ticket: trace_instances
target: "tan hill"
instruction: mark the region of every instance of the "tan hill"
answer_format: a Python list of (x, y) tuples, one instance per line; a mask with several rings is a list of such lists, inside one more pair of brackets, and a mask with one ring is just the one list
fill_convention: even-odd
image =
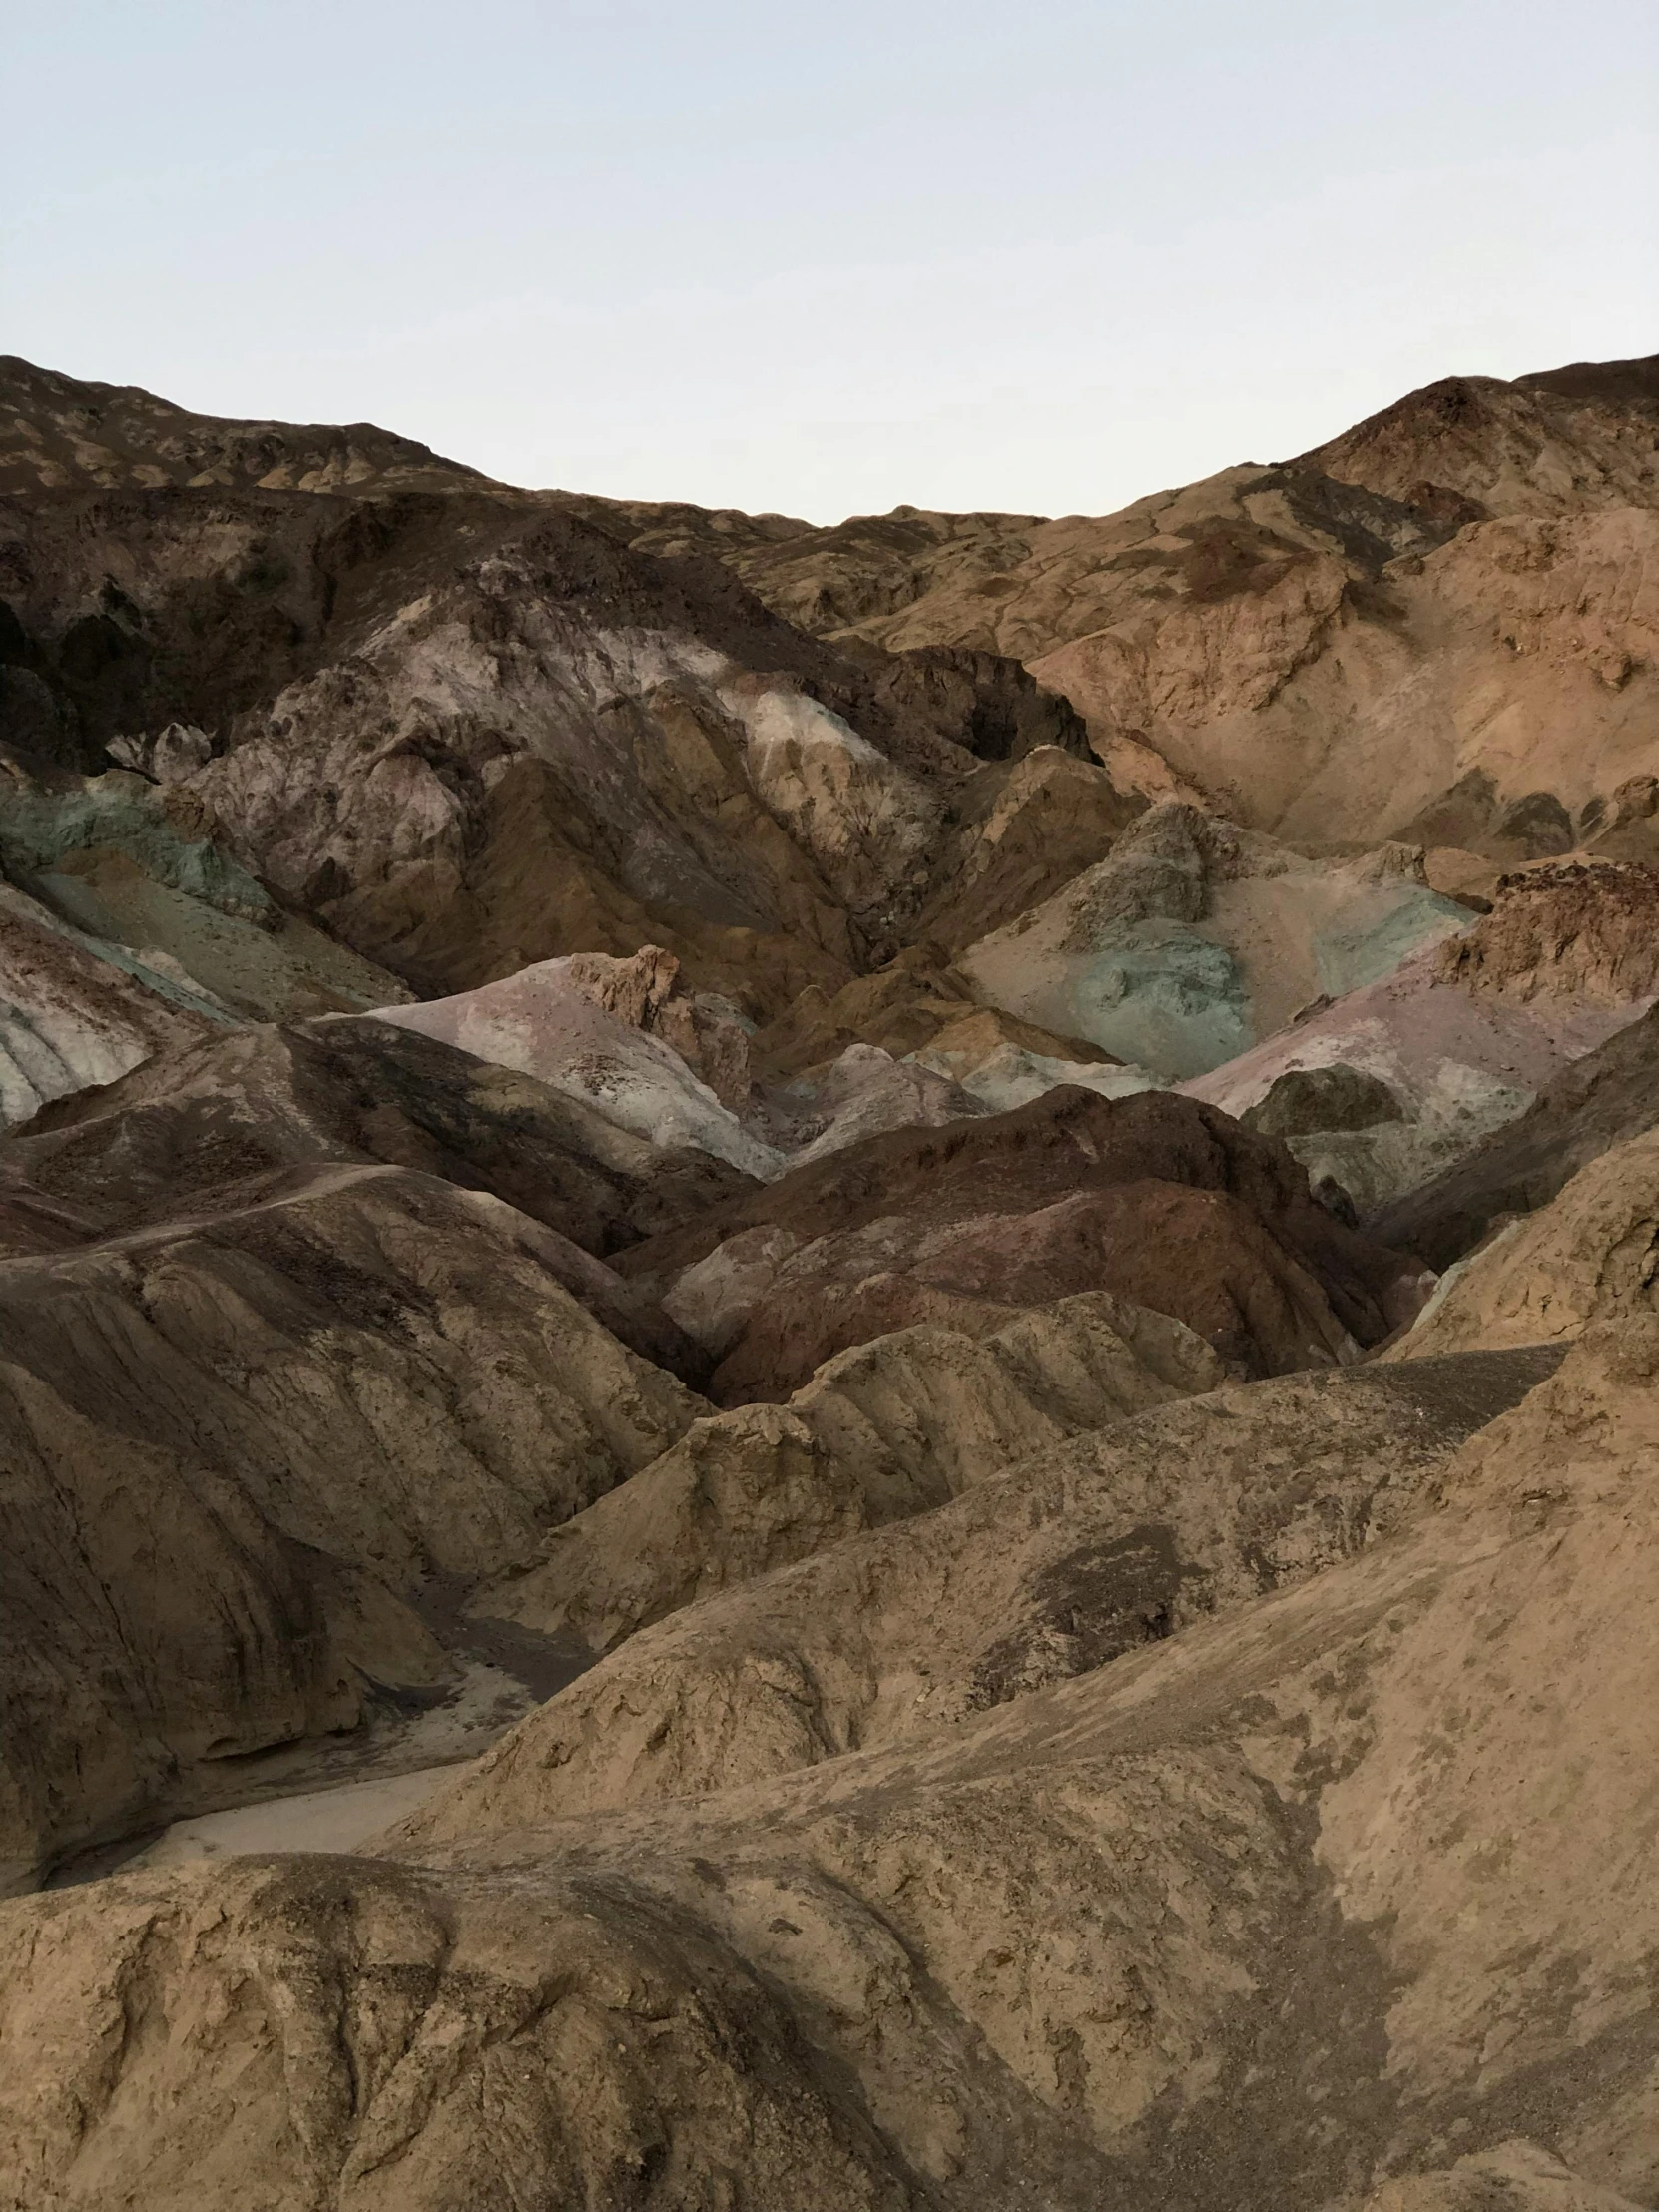
[(1157, 1405), (1211, 1390), (1227, 1378), (1215, 1352), (1181, 1323), (1096, 1291), (1035, 1308), (1001, 1328), (978, 1336), (925, 1326), (882, 1337), (827, 1362), (784, 1407), (748, 1406), (700, 1420), (651, 1466), (563, 1526), (543, 1565), (490, 1594), (487, 1608), (550, 1635), (575, 1634), (595, 1654), (673, 1611), (824, 1549), (844, 1537), (906, 1518), (1000, 1477), (1009, 1464)]
[[(405, 1837), (458, 1843), (479, 1829), (499, 1830), (766, 1780), (859, 1750), (928, 1745), (944, 1730), (1294, 1585), (1398, 1528), (1423, 1504), (1459, 1446), (1556, 1369), (1559, 1351), (1486, 1354), (1220, 1388), (1090, 1432), (1029, 1442), (926, 1511), (865, 1533), (824, 1521), (802, 1564), (763, 1560), (739, 1541), (735, 1573), (682, 1512), (647, 1550), (615, 1539), (665, 1503), (663, 1473), (697, 1448), (711, 1424), (697, 1424), (673, 1451), (568, 1523), (549, 1564), (511, 1592), (514, 1616), (537, 1628), (572, 1626), (607, 1657), (516, 1728), (404, 1825)], [(674, 1536), (683, 1544), (682, 1579), (674, 1579)]]
[[(728, 2200), (851, 2208), (1201, 2207), (1587, 2207), (1651, 2195), (1655, 2025), (1641, 1964), (1658, 1940), (1643, 1833), (1658, 1697), (1642, 1592), (1651, 1580), (1657, 1348), (1652, 1325), (1602, 1333), (1437, 1468), (1395, 1531), (1227, 1614), (910, 1744), (883, 1746), (697, 1799), (573, 1817), (480, 1804), (464, 1839), (391, 1845), (377, 1858), (266, 1856), (13, 1903), (0, 1916), (8, 2036), (0, 2141), (19, 2202), (92, 2207), (139, 2169), (156, 2212), (246, 2205), (439, 2208), (463, 2198), (668, 2207)], [(1226, 1496), (1225, 1457), (1191, 1471)]]
[(715, 554), (789, 619), (830, 638), (864, 637), (888, 646), (965, 645), (1015, 656), (1086, 715), (1097, 751), (1120, 775), (1155, 793), (1195, 788), (1241, 824), (1292, 839), (1372, 843), (1394, 835), (1516, 858), (1563, 850), (1626, 820), (1652, 849), (1652, 805), (1626, 788), (1659, 760), (1659, 609), (1652, 596), (1659, 503), (1659, 356), (1517, 378), (1451, 378), (1425, 388), (1296, 461), (1238, 467), (1103, 518), (926, 514), (912, 509), (785, 535), (779, 517), (752, 531), (684, 509), (616, 508), (612, 525), (638, 543)]
[(1651, 1127), (1589, 1159), (1542, 1209), (1499, 1228), (1442, 1279), (1432, 1300), (1388, 1356), (1410, 1360), (1467, 1348), (1562, 1342), (1575, 1338), (1594, 1322), (1654, 1314), (1659, 1307), (1659, 1133)]

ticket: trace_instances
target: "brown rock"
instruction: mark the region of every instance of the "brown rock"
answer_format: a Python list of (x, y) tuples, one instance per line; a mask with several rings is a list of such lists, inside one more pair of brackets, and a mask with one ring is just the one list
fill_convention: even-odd
[(1659, 868), (1626, 861), (1546, 863), (1498, 878), (1492, 910), (1440, 949), (1439, 968), (1446, 979), (1525, 1002), (1541, 995), (1612, 1005), (1635, 1004), (1659, 994)]
[[(1306, 1179), (1277, 1141), (1255, 1136), (1213, 1109), (1160, 1092), (1112, 1100), (1066, 1085), (1018, 1109), (928, 1135), (895, 1132), (789, 1173), (764, 1192), (620, 1258), (620, 1272), (659, 1285), (682, 1316), (697, 1308), (693, 1276), (728, 1239), (765, 1228), (782, 1234), (765, 1258), (755, 1252), (739, 1296), (745, 1316), (711, 1387), (719, 1402), (788, 1396), (826, 1357), (897, 1328), (1102, 1288), (1185, 1321), (1255, 1373), (1352, 1357), (1411, 1313), (1422, 1294), (1420, 1272), (1337, 1222), (1309, 1196)], [(736, 1329), (736, 1307), (723, 1289), (721, 1334)]]
[(1594, 1322), (1651, 1314), (1659, 1301), (1659, 1132), (1651, 1130), (1601, 1153), (1577, 1172), (1539, 1212), (1495, 1229), (1481, 1246), (1443, 1279), (1433, 1300), (1386, 1357), (1405, 1360), (1465, 1349), (1557, 1342), (1575, 1338)]
[[(716, 1440), (761, 1417), (775, 1431), (790, 1416), (767, 1407), (696, 1424), (672, 1451), (562, 1528), (549, 1567), (523, 1583), (520, 1616), (538, 1626), (564, 1619), (609, 1656), (522, 1724), (400, 1829), (405, 1840), (464, 1842), (469, 1835), (751, 1783), (862, 1749), (924, 1747), (964, 1719), (1097, 1668), (1317, 1574), (1406, 1522), (1464, 1441), (1556, 1369), (1560, 1353), (1525, 1351), (1282, 1379), (1197, 1396), (1072, 1437), (1036, 1434), (956, 1495), (887, 1528), (845, 1519), (800, 1565), (742, 1580), (696, 1527), (712, 1506), (685, 1485), (694, 1464), (713, 1488)], [(621, 1530), (652, 1528), (667, 1561), (677, 1534), (688, 1552), (684, 1582), (632, 1580)], [(925, 1358), (931, 1332), (913, 1331), (869, 1350)], [(842, 1484), (873, 1457), (862, 1435), (858, 1457), (839, 1466)], [(744, 1458), (732, 1450), (719, 1471), (742, 1482)], [(814, 1491), (831, 1494), (822, 1467)]]
[[(867, 2207), (909, 2203), (1087, 2212), (1128, 2192), (1149, 2206), (1343, 2204), (1420, 2176), (1543, 2189), (1560, 2175), (1511, 2149), (1519, 2114), (1542, 2114), (1568, 2171), (1639, 2203), (1654, 2156), (1654, 2022), (1638, 1960), (1656, 1940), (1642, 1823), (1659, 1701), (1641, 1594), (1652, 1574), (1656, 1347), (1652, 1326), (1601, 1334), (1440, 1469), (1435, 1509), (1308, 1579), (938, 1735), (700, 1798), (348, 1859), (260, 1859), (11, 1904), (2, 1915), (0, 2146), (21, 2205), (92, 2204), (139, 2161), (155, 2204), (246, 2205), (254, 2177), (272, 2208), (441, 2206), (483, 2189), (563, 2208), (622, 2196), (665, 2211), (738, 2174), (778, 2201)], [(1593, 1726), (1606, 1756), (1562, 1762)]]
[[(854, 635), (904, 650), (939, 645), (1013, 654), (1086, 717), (1096, 755), (1148, 797), (1205, 795), (1236, 821), (1290, 839), (1463, 843), (1510, 861), (1569, 848), (1580, 814), (1650, 767), (1658, 622), (1652, 594), (1659, 485), (1653, 458), (1655, 368), (1651, 360), (1577, 367), (1518, 379), (1455, 378), (1427, 387), (1317, 450), (1275, 468), (1243, 466), (1104, 518), (937, 515), (906, 508), (818, 531), (799, 525), (735, 532), (692, 510), (615, 509), (616, 527), (644, 546), (672, 538), (724, 559), (787, 618), (830, 637)], [(1474, 777), (1482, 789), (1453, 834), (1429, 835), (1421, 824)]]

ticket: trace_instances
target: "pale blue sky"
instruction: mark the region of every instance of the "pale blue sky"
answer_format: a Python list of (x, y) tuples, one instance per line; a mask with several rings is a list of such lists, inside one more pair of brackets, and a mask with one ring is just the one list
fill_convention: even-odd
[(1659, 14), (1651, 0), (1163, 0), (1157, 5), (846, 0), (799, 5), (337, 0), (17, 0), (8, 18), (0, 349), (219, 413), (382, 422), (513, 481), (835, 517), (896, 504), (1098, 512), (1237, 460), (1282, 458), (1440, 373), (1502, 374), (1659, 347)]

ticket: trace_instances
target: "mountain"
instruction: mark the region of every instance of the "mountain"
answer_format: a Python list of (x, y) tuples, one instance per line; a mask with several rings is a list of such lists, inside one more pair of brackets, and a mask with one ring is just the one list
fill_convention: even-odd
[(1293, 461), (1241, 466), (1102, 518), (934, 514), (906, 508), (825, 529), (758, 527), (684, 508), (615, 507), (613, 526), (640, 548), (706, 552), (726, 561), (770, 606), (824, 637), (905, 647), (947, 643), (1012, 654), (1086, 716), (1096, 750), (1121, 778), (1149, 791), (1196, 790), (1242, 825), (1300, 842), (1407, 839), (1515, 860), (1567, 849), (1581, 836), (1656, 850), (1650, 786), (1659, 709), (1659, 607), (1652, 590), (1659, 495), (1659, 356), (1517, 378), (1445, 378)]
[(136, 387), (87, 382), (37, 367), (15, 356), (0, 354), (0, 492), (23, 494), (70, 489), (156, 489), (164, 486), (345, 492), (360, 495), (487, 486), (491, 481), (470, 468), (442, 459), (414, 441), (365, 423), (343, 427), (232, 420), (193, 413)]
[(1657, 2188), (1651, 1461), (1659, 1438), (1659, 749), (1654, 666), (1659, 379), (1653, 360), (1436, 383), (1292, 462), (1241, 467), (1102, 519), (896, 513), (836, 525), (502, 486), (381, 429), (229, 422), (5, 360), (0, 398), (0, 2212), (1635, 2212)]

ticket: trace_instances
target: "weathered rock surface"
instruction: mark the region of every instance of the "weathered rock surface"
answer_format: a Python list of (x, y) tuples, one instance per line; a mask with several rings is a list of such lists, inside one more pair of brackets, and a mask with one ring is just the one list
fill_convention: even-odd
[(967, 980), (942, 947), (926, 941), (907, 947), (872, 973), (854, 978), (832, 994), (812, 985), (802, 991), (784, 1014), (762, 1028), (751, 1042), (752, 1063), (765, 1074), (786, 1078), (826, 1067), (850, 1045), (869, 1044), (903, 1058), (923, 1051), (947, 1054), (937, 1068), (956, 1079), (967, 1075), (1003, 1043), (1063, 1059), (1110, 1063), (1110, 1056), (1081, 1040), (1060, 1037), (980, 1004)]
[(806, 1164), (876, 1135), (907, 1128), (937, 1128), (993, 1110), (980, 1095), (913, 1055), (901, 1061), (875, 1045), (848, 1045), (829, 1067), (772, 1089), (766, 1096), (766, 1119), (785, 1155), (779, 1168)]
[(115, 1084), (60, 1101), (0, 1146), (0, 1184), (8, 1193), (72, 1206), (94, 1236), (127, 1230), (185, 1206), (210, 1206), (277, 1171), (324, 1162), (381, 1163), (411, 1168), (503, 1199), (597, 1258), (670, 1229), (753, 1187), (747, 1178), (703, 1153), (653, 1147), (558, 1091), (380, 1021), (331, 1020), (283, 1028), (249, 1025), (149, 1063)]
[[(451, 1045), (484, 1061), (519, 1071), (582, 1102), (620, 1129), (662, 1145), (697, 1149), (751, 1177), (771, 1177), (784, 1165), (781, 1155), (747, 1127), (662, 1032), (661, 1008), (646, 999), (631, 1005), (625, 986), (673, 957), (648, 946), (629, 963), (586, 954), (535, 964), (499, 981), (440, 1000), (380, 1010), (380, 1020)], [(733, 1089), (747, 1066), (746, 1039), (735, 1023), (705, 1015), (710, 1057)], [(681, 1011), (686, 1033), (681, 1042), (704, 1056), (693, 1026), (700, 1008), (694, 997)]]
[(1501, 877), (1494, 888), (1494, 908), (1441, 950), (1441, 973), (1473, 989), (1526, 1003), (1539, 997), (1624, 1007), (1652, 1000), (1659, 992), (1659, 868), (1632, 862), (1578, 860), (1537, 866)]
[(398, 980), (276, 903), (261, 883), (224, 848), (215, 817), (192, 792), (119, 771), (83, 778), (0, 755), (0, 871), (11, 885), (88, 952), (172, 1003), (190, 1003), (220, 1018), (292, 1019), (334, 1011), (365, 1010), (409, 995)]
[(1558, 1342), (1576, 1337), (1593, 1322), (1653, 1313), (1659, 1305), (1659, 1133), (1651, 1129), (1592, 1158), (1540, 1211), (1503, 1226), (1443, 1278), (1432, 1301), (1387, 1357), (1409, 1359), (1469, 1348)]
[(653, 942), (682, 959), (695, 983), (774, 1016), (808, 983), (834, 990), (858, 967), (891, 955), (929, 899), (964, 889), (963, 855), (984, 844), (978, 906), (1000, 919), (1046, 823), (1067, 812), (1078, 856), (1096, 856), (1134, 810), (1081, 748), (1076, 717), (1013, 664), (973, 653), (902, 662), (864, 645), (843, 654), (774, 617), (719, 565), (635, 555), (560, 499), (485, 485), (397, 489), (370, 474), (364, 493), (211, 484), (116, 492), (36, 491), (0, 513), (0, 736), (34, 758), (94, 771), (114, 757), (209, 805), (235, 850), (283, 904), (428, 995), (456, 992), (570, 952), (629, 956)]
[(1525, 375), (1510, 383), (1483, 377), (1452, 377), (1422, 388), (1306, 456), (1340, 479), (1387, 497), (1409, 499), (1428, 488), (1479, 504), (1490, 515), (1541, 515), (1659, 503), (1659, 472), (1651, 433), (1659, 424), (1659, 357), (1624, 362), (1574, 364), (1559, 370)]
[(93, 1085), (111, 1082), (159, 1050), (182, 1045), (211, 1032), (228, 1014), (182, 982), (86, 937), (28, 896), (0, 883), (0, 1129), (25, 1121), (44, 1103)]
[[(714, 1424), (698, 1423), (675, 1450), (562, 1529), (549, 1569), (527, 1581), (523, 1619), (568, 1621), (599, 1648), (642, 1631), (541, 1709), (409, 1819), (405, 1837), (443, 1840), (760, 1780), (856, 1750), (925, 1743), (942, 1729), (1303, 1580), (1401, 1526), (1464, 1440), (1554, 1371), (1560, 1355), (1527, 1351), (1273, 1381), (1196, 1397), (1068, 1442), (1053, 1435), (988, 1466), (955, 1502), (865, 1535), (849, 1520), (805, 1563), (714, 1596), (722, 1576), (657, 1582), (650, 1611), (616, 1571), (597, 1587), (583, 1570), (583, 1550), (664, 1503), (663, 1474), (685, 1476)], [(669, 1594), (688, 1608), (651, 1626)], [(545, 1616), (548, 1598), (573, 1609)]]
[(1633, 864), (1544, 864), (1502, 877), (1488, 911), (1433, 951), (1419, 953), (1381, 981), (1312, 1007), (1266, 1043), (1182, 1087), (1235, 1113), (1255, 1114), (1280, 1083), (1318, 1081), (1322, 1070), (1340, 1066), (1385, 1086), (1400, 1114), (1356, 1128), (1339, 1119), (1284, 1135), (1317, 1184), (1334, 1184), (1363, 1215), (1381, 1222), (1405, 1195), (1445, 1174), (1520, 1115), (1579, 1059), (1601, 1047), (1652, 1000), (1655, 982), (1652, 947), (1654, 871)]
[(1375, 1218), (1373, 1232), (1392, 1247), (1418, 1253), (1441, 1272), (1475, 1245), (1502, 1214), (1525, 1214), (1548, 1203), (1577, 1171), (1612, 1147), (1659, 1125), (1659, 1016), (1652, 1010), (1570, 1064), (1545, 1085), (1523, 1115), (1494, 1132), (1445, 1173), (1411, 1191)]
[[(964, 645), (1014, 655), (1085, 715), (1094, 747), (1118, 777), (1155, 797), (1205, 795), (1236, 822), (1293, 840), (1402, 838), (1524, 860), (1610, 830), (1619, 789), (1651, 775), (1659, 667), (1659, 611), (1653, 587), (1659, 538), (1659, 369), (1651, 359), (1571, 368), (1517, 379), (1451, 378), (1427, 387), (1301, 459), (1273, 467), (1243, 466), (1104, 518), (929, 514), (906, 508), (825, 529), (617, 504), (610, 525), (633, 543), (713, 553), (791, 620), (830, 637), (859, 636), (891, 646)], [(1625, 836), (1653, 839), (1652, 809), (1623, 819)]]
[(1447, 2171), (1386, 2182), (1366, 2201), (1365, 2212), (1635, 2212), (1632, 2198), (1581, 2180), (1560, 2160), (1539, 2145), (1519, 2137), (1492, 2150), (1463, 2158)]
[(658, 1144), (699, 1150), (761, 1181), (881, 1132), (910, 1127), (934, 1127), (987, 1112), (986, 1103), (928, 1065), (901, 1063), (877, 1045), (849, 1043), (832, 1061), (783, 1083), (756, 1082), (747, 1029), (728, 1001), (686, 990), (674, 956), (647, 945), (629, 962), (588, 954), (537, 964), (508, 978), (444, 1000), (382, 1010), (387, 1022), (451, 1044), (481, 1059), (528, 1073), (591, 1107), (619, 1127)]
[(365, 424), (343, 427), (227, 420), (193, 413), (140, 389), (79, 380), (0, 355), (0, 492), (16, 493), (86, 487), (235, 486), (284, 490), (378, 492), (475, 486), (488, 482), (478, 472), (434, 455), (419, 443)]
[(362, 1725), (379, 1687), (440, 1691), (451, 1669), (407, 1602), (430, 1573), (477, 1581), (534, 1560), (546, 1529), (652, 1458), (687, 1425), (700, 1402), (668, 1375), (628, 1352), (568, 1295), (540, 1248), (548, 1233), (494, 1199), (387, 1167), (302, 1168), (245, 1207), (157, 1224), (87, 1249), (1, 1262), (8, 1528), (0, 1622), (8, 1687), (0, 1759), (0, 1868), (13, 1889), (64, 1853), (203, 1802), (235, 1802), (246, 1755)]

